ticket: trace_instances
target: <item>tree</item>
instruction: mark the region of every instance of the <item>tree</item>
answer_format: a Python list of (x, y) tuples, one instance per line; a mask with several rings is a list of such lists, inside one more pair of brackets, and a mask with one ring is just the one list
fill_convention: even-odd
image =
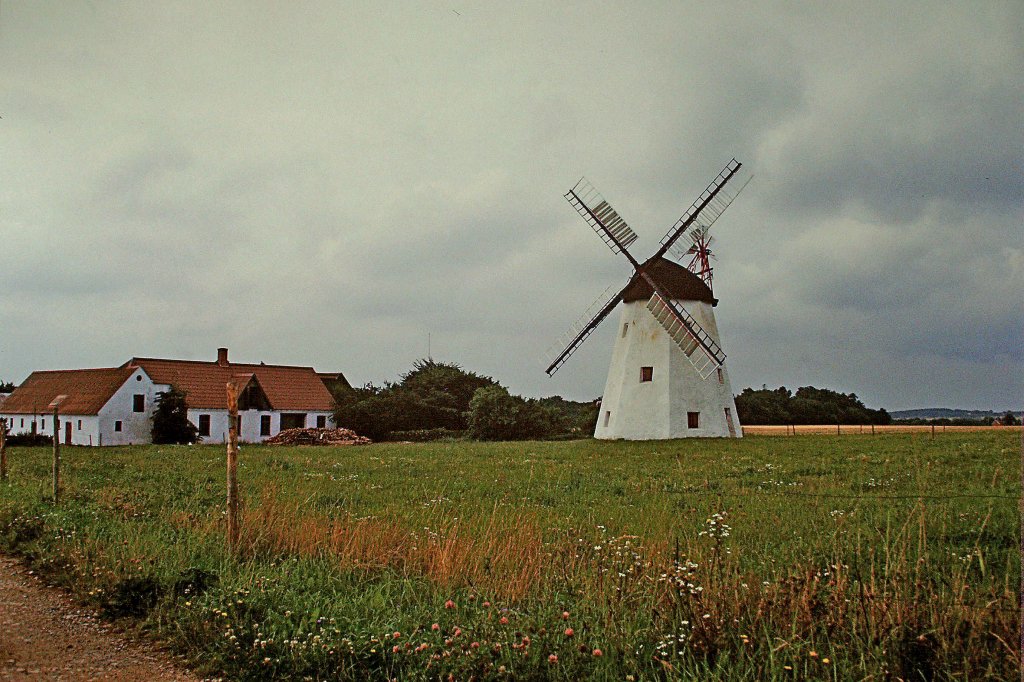
[(1012, 411), (1007, 411), (1001, 419), (1001, 423), (1007, 426), (1011, 426), (1020, 424), (1019, 420), (1016, 417)]
[(437, 362), (432, 359), (422, 359), (415, 362), (412, 370), (401, 376), (399, 383), (386, 383), (382, 388), (369, 384), (348, 394), (336, 396), (335, 423), (375, 440), (386, 440), (391, 432), (444, 429), (461, 433), (468, 427), (467, 418), (473, 394), (480, 388), (498, 385), (493, 379), (464, 370), (458, 364)]
[(469, 434), (473, 437), (482, 440), (514, 440), (537, 439), (549, 437), (554, 434), (557, 417), (555, 412), (535, 400), (526, 400), (521, 397), (511, 395), (503, 386), (495, 385), (478, 388), (470, 402), (469, 419)]
[(8, 393), (13, 392), (16, 387), (12, 382), (7, 382), (0, 380), (0, 393)]
[(185, 394), (171, 385), (170, 390), (159, 393), (156, 398), (156, 406), (152, 419), (153, 424), (151, 435), (154, 444), (188, 444), (198, 442), (198, 428), (187, 419), (187, 407)]
[(830, 390), (810, 386), (800, 387), (794, 394), (784, 387), (772, 390), (764, 386), (759, 391), (747, 387), (736, 398), (737, 411), (741, 422), (747, 424), (783, 425), (788, 424), (873, 424), (882, 425), (891, 423), (891, 417), (884, 409), (874, 410), (867, 408), (854, 393), (845, 394)]

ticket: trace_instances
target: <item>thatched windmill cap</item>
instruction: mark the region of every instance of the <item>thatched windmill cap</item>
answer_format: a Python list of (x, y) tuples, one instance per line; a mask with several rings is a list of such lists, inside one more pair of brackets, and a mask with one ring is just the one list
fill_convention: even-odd
[[(667, 292), (673, 299), (699, 301), (714, 305), (718, 302), (707, 285), (696, 275), (683, 266), (664, 258), (659, 258), (652, 265), (650, 260), (642, 266)], [(639, 275), (634, 277), (621, 299), (627, 303), (650, 298), (654, 290)]]

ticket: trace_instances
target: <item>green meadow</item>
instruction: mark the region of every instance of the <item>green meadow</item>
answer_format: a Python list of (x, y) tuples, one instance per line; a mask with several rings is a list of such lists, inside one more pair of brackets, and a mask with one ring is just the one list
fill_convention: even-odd
[(383, 444), (343, 448), (241, 447), (242, 536), (235, 556), (224, 547), (225, 454), (223, 446), (148, 446), (97, 449), (63, 447), (63, 497), (56, 507), (50, 499), (50, 449), (9, 448), (10, 482), (0, 485), (0, 545), (84, 603), (131, 624), (185, 656), (199, 672), (234, 679), (606, 679), (610, 680), (743, 679), (1019, 679), (1020, 434), (996, 432), (777, 437), (632, 443), (587, 441), (566, 442)]

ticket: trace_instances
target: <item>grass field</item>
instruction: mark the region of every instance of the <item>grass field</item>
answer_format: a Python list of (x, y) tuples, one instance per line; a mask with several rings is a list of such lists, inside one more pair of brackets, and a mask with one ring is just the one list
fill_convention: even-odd
[(236, 679), (833, 679), (1018, 679), (1020, 432), (990, 430), (982, 432), (923, 433), (630, 443), (574, 442), (387, 444), (337, 449), (242, 447), (240, 473), (244, 517), (240, 556), (231, 558), (223, 548), (224, 447), (63, 448), (66, 494), (58, 508), (49, 503), (49, 449), (12, 448), (10, 484), (0, 488), (0, 530), (5, 551), (24, 554), (39, 572), (113, 617), (130, 617), (209, 673)]

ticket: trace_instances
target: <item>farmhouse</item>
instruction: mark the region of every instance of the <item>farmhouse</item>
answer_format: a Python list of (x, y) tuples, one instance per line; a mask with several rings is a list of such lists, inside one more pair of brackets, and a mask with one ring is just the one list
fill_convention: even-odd
[(239, 437), (242, 442), (259, 442), (289, 428), (333, 426), (333, 398), (327, 385), (348, 384), (340, 373), (318, 375), (312, 367), (230, 363), (227, 348), (219, 348), (216, 361), (194, 361), (136, 357), (117, 368), (47, 371), (33, 372), (9, 397), (0, 408), (0, 418), (6, 419), (11, 434), (34, 433), (52, 435), (52, 418), (47, 407), (57, 396), (64, 396), (60, 404), (59, 428), (61, 442), (76, 445), (124, 445), (150, 442), (151, 418), (158, 394), (173, 386), (185, 394), (189, 420), (198, 427), (200, 436), (207, 442), (221, 442), (227, 439), (228, 425), (226, 383), (234, 377), (240, 387), (239, 402), (240, 428)]

